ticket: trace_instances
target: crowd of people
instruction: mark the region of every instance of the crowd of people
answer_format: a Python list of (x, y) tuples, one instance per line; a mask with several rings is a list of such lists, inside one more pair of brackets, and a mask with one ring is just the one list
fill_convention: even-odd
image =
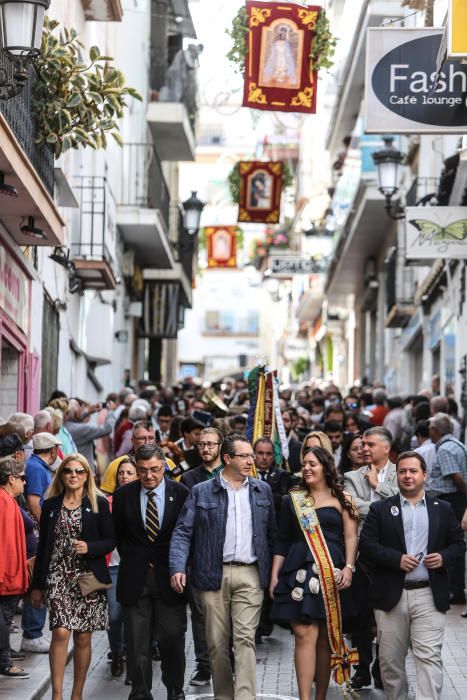
[[(390, 700), (404, 700), (409, 695), (404, 663), (410, 646), (415, 658), (419, 698), (440, 698), (443, 677), (441, 651), (449, 604), (465, 605), (465, 531), (467, 527), (467, 451), (455, 400), (441, 394), (435, 377), (430, 391), (407, 397), (387, 396), (383, 387), (354, 387), (344, 396), (335, 385), (312, 385), (279, 391), (280, 411), (289, 451), (287, 460), (278, 456), (276, 443), (264, 434), (249, 440), (247, 381), (227, 378), (212, 392), (192, 380), (170, 387), (141, 384), (108, 395), (104, 404), (93, 404), (56, 390), (47, 406), (34, 415), (16, 413), (0, 421), (0, 696), (2, 676), (21, 680), (29, 676), (19, 663), (29, 653), (49, 653), (53, 700), (61, 700), (70, 636), (74, 636), (72, 700), (81, 700), (92, 653), (92, 632), (108, 630), (110, 673), (128, 685), (131, 700), (150, 700), (154, 659), (159, 659), (168, 700), (185, 698), (185, 637), (189, 607), (196, 663), (191, 686), (213, 685), (215, 700), (251, 700), (256, 697), (256, 649), (278, 624), (291, 630), (295, 641), (294, 659), (300, 700), (309, 700), (314, 683), (318, 700), (325, 698), (332, 670), (352, 691), (371, 686), (383, 689)], [(10, 648), (10, 628), (19, 609), (22, 615), (22, 641), (18, 651)]]

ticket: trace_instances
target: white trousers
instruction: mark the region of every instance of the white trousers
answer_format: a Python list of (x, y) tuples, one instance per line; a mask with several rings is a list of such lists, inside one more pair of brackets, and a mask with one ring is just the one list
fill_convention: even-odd
[(379, 648), (380, 669), (386, 697), (390, 700), (406, 700), (408, 696), (408, 685), (405, 666), (405, 661), (410, 643), (415, 659), (417, 688), (416, 693), (417, 700), (438, 700), (441, 696), (443, 673), (441, 651), (447, 615), (438, 611), (434, 604), (431, 587), (413, 590), (403, 590), (401, 598), (396, 606), (389, 612), (375, 610)]

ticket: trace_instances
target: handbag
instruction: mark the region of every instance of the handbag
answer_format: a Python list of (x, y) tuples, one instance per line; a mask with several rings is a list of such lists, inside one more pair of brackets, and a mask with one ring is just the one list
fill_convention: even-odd
[[(93, 572), (89, 571), (80, 574), (75, 567), (76, 579), (82, 596), (85, 597), (90, 594), (97, 591), (112, 589), (112, 583), (105, 583), (100, 581)], [(69, 542), (72, 549), (73, 555), (75, 555), (71, 538), (68, 522), (66, 519), (66, 524)]]

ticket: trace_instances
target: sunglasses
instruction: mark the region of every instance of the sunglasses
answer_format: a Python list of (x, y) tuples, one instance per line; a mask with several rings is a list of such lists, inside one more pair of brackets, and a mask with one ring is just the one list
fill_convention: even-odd
[(78, 476), (82, 476), (82, 475), (87, 473), (87, 470), (83, 468), (74, 468), (66, 467), (64, 468), (63, 469), (63, 473), (66, 475), (70, 475), (75, 474)]
[(10, 474), (16, 479), (20, 479), (24, 482), (26, 481), (26, 477), (23, 473), (23, 475), (18, 475)]

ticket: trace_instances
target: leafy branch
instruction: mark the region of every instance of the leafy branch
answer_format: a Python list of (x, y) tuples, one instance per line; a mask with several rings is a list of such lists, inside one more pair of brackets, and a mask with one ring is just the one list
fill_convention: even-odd
[(118, 129), (117, 119), (123, 118), (127, 95), (142, 101), (141, 95), (133, 88), (126, 85), (123, 73), (111, 65), (113, 58), (102, 54), (97, 46), (91, 47), (88, 53), (88, 60), (84, 60), (84, 46), (78, 38), (77, 30), (64, 28), (59, 38), (53, 34), (60, 22), (46, 18), (42, 38), (41, 53), (36, 63), (38, 78), (33, 87), (32, 107), (38, 124), (36, 141), (38, 145), (45, 143), (53, 145), (56, 158), (69, 149), (89, 146), (95, 149), (106, 148), (108, 134), (121, 146), (123, 142)]

